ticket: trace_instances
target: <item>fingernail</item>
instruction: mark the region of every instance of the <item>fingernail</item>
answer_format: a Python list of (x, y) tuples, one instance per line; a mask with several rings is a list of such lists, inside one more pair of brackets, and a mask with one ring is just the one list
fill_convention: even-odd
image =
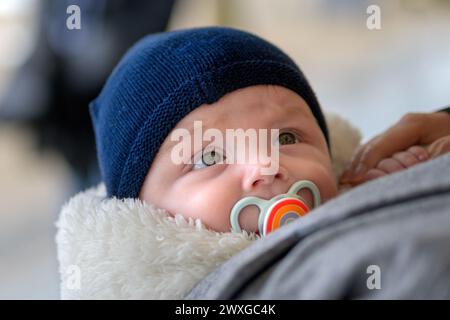
[(418, 155), (419, 160), (422, 161), (426, 160), (427, 159), (427, 155), (423, 153), (422, 153)]

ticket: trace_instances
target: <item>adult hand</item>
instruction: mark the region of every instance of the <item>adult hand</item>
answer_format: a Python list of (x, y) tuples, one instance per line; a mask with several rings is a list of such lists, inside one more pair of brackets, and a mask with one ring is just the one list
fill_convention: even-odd
[(446, 112), (437, 112), (435, 113), (408, 113), (399, 121), (385, 132), (377, 136), (358, 148), (353, 155), (350, 165), (341, 177), (340, 183), (347, 184), (356, 185), (368, 180), (390, 173), (406, 168), (428, 159), (430, 152), (432, 157), (442, 154), (448, 147), (449, 139), (443, 139), (439, 142), (440, 139), (450, 135), (450, 114)]

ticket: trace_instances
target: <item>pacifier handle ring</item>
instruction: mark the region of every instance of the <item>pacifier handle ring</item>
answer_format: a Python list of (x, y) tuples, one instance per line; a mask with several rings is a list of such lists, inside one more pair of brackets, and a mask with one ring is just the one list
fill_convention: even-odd
[(306, 188), (310, 190), (313, 196), (314, 204), (314, 208), (319, 206), (321, 201), (320, 194), (320, 192), (316, 185), (312, 182), (308, 180), (302, 180), (298, 181), (292, 185), (288, 192), (289, 193), (297, 195), (298, 191), (304, 188)]
[[(263, 205), (266, 201), (259, 198), (257, 197), (251, 196), (242, 199), (237, 202), (233, 208), (233, 209), (230, 215), (230, 220), (232, 231), (237, 232), (241, 232), (242, 230), (239, 223), (239, 216), (243, 209), (248, 206), (253, 205), (257, 206), (259, 210), (260, 213), (263, 211)], [(260, 218), (258, 220), (258, 227), (260, 223), (261, 213), (260, 215), (259, 213)]]

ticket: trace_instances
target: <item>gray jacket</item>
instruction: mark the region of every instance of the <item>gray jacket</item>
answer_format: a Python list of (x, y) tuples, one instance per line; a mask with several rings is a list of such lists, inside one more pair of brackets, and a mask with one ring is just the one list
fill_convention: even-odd
[(191, 299), (426, 299), (450, 299), (450, 153), (404, 171), (381, 178), (356, 188), (326, 203), (307, 216), (294, 222), (252, 245), (232, 258), (199, 283), (186, 298)]

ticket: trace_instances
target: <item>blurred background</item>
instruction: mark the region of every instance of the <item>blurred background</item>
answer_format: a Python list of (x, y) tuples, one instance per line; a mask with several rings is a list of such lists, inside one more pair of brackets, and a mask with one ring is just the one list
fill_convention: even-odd
[[(101, 0), (46, 1), (30, 0), (0, 0), (0, 299), (57, 299), (59, 295), (59, 278), (54, 237), (56, 232), (55, 223), (62, 205), (75, 193), (100, 182), (96, 159), (93, 134), (87, 107), (89, 102), (96, 97), (109, 73), (128, 47), (145, 34), (188, 27), (212, 25), (232, 26), (253, 32), (281, 47), (298, 63), (311, 83), (325, 111), (339, 113), (360, 129), (364, 141), (390, 126), (406, 113), (434, 111), (450, 103), (450, 1), (446, 0), (338, 0), (153, 0), (149, 1)], [(81, 29), (69, 29), (65, 23), (74, 11), (67, 12), (68, 6), (76, 4), (80, 9)], [(367, 21), (374, 13), (366, 10), (371, 4), (380, 7), (380, 29), (368, 28)]]

